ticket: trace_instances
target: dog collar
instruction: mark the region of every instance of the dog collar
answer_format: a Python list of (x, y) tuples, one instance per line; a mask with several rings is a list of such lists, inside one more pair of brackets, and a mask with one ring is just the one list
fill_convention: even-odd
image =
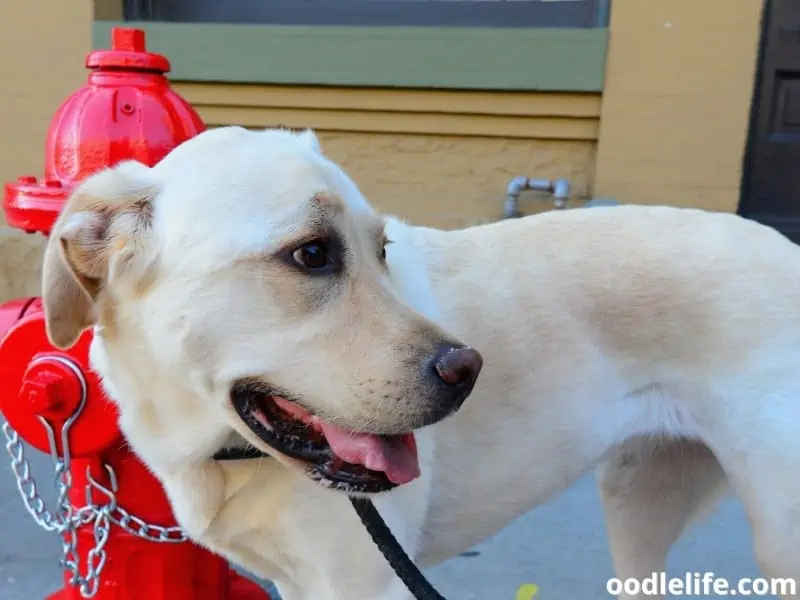
[(223, 447), (214, 454), (212, 458), (215, 460), (223, 461), (230, 460), (243, 460), (259, 458), (270, 458), (271, 456), (257, 448), (250, 446), (243, 447), (241, 446), (230, 446), (228, 447)]
[[(389, 564), (416, 600), (446, 600), (429, 582), (406, 553), (369, 499), (350, 497), (350, 501), (370, 536)], [(213, 459), (218, 461), (231, 460), (242, 460), (271, 457), (270, 455), (252, 446), (224, 446), (213, 455)]]

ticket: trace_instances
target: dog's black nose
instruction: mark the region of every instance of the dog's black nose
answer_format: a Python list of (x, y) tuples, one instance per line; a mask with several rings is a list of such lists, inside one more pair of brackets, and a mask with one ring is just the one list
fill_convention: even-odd
[(439, 349), (432, 362), (433, 368), (440, 380), (449, 386), (461, 388), (472, 388), (481, 370), (483, 362), (482, 356), (474, 349), (467, 347), (457, 347), (449, 345), (444, 345)]

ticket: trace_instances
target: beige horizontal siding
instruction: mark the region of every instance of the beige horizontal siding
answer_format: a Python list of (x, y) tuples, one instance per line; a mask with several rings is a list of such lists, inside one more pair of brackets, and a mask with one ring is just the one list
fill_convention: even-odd
[(596, 140), (598, 135), (600, 106), (600, 94), (568, 94), (428, 91), (221, 84), (178, 83), (175, 88), (195, 106), (203, 119), (211, 126), (235, 124), (251, 127), (275, 126), (304, 127), (332, 131), (403, 133), (537, 139)]

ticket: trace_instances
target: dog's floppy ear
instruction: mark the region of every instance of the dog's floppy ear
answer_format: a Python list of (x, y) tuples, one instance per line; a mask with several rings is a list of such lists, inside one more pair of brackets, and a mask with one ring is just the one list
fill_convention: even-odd
[(96, 323), (96, 302), (111, 279), (133, 276), (135, 282), (145, 276), (154, 263), (154, 250), (148, 240), (152, 210), (151, 201), (157, 190), (148, 167), (133, 161), (126, 161), (89, 177), (74, 190), (54, 225), (45, 249), (42, 276), (42, 294), (48, 338), (53, 345), (63, 349), (73, 345), (84, 330)]

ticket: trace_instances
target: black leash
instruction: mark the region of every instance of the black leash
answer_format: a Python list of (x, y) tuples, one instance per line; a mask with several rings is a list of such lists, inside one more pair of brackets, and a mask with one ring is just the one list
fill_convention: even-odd
[[(373, 541), (394, 571), (416, 600), (446, 600), (429, 582), (410, 558), (396, 539), (370, 499), (350, 497), (350, 501), (365, 528)], [(238, 460), (258, 458), (268, 458), (270, 455), (251, 446), (249, 447), (228, 447), (220, 449), (214, 456), (214, 460)]]
[(429, 582), (410, 558), (396, 539), (370, 499), (351, 497), (350, 501), (375, 544), (384, 556), (397, 575), (405, 585), (416, 600), (446, 600)]

